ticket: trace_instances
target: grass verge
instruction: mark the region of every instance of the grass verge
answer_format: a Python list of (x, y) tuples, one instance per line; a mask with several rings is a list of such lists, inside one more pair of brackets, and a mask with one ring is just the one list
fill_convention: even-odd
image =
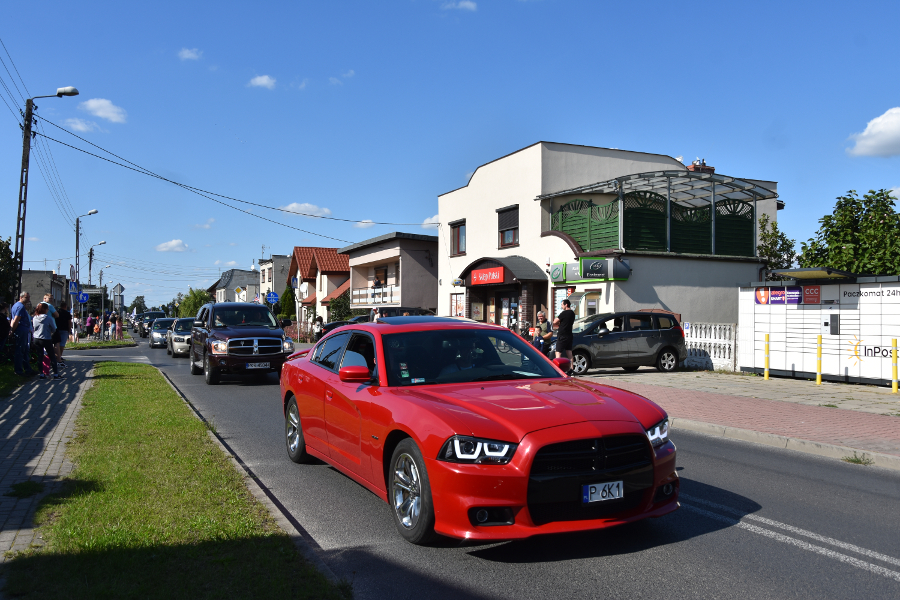
[(239, 472), (209, 438), (205, 424), (197, 420), (155, 368), (145, 365), (107, 362), (96, 365), (94, 387), (85, 394), (75, 439), (68, 444), (68, 455), (77, 464), (61, 492), (44, 498), (34, 518), (47, 545), (17, 554), (6, 566), (6, 593), (12, 597), (121, 598), (349, 598), (350, 586), (334, 586), (302, 558), (289, 538), (248, 491)]
[(855, 451), (852, 456), (844, 456), (841, 460), (848, 463), (862, 465), (866, 466), (870, 466), (874, 464), (874, 460), (871, 459), (864, 455), (860, 456)]
[(123, 330), (123, 340), (111, 340), (107, 341), (91, 340), (83, 338), (77, 342), (70, 341), (67, 345), (65, 351), (71, 351), (108, 348), (133, 347), (138, 345), (131, 336), (129, 332)]

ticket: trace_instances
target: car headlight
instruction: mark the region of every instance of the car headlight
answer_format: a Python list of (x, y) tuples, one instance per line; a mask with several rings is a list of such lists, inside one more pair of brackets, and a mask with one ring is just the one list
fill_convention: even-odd
[(668, 420), (667, 418), (650, 428), (645, 432), (651, 444), (654, 448), (658, 448), (668, 442)]
[(283, 351), (286, 353), (292, 353), (294, 350), (294, 344), (293, 340), (289, 339), (285, 339), (283, 342)]
[(186, 338), (182, 337), (173, 337), (173, 341), (178, 342), (184, 342)]
[(212, 341), (211, 344), (211, 349), (213, 353), (218, 354), (227, 354), (227, 341)]
[(493, 440), (489, 440), (465, 436), (456, 435), (447, 440), (441, 450), (438, 458), (442, 461), (460, 463), (489, 464), (506, 464), (510, 462), (517, 448), (517, 444)]

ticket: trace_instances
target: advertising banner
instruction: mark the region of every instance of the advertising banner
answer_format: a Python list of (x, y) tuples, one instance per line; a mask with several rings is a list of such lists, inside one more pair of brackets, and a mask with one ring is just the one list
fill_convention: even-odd
[(769, 292), (768, 288), (764, 287), (757, 287), (755, 293), (755, 304), (769, 304)]
[(769, 304), (785, 304), (786, 298), (786, 291), (785, 287), (769, 287)]
[(566, 278), (566, 274), (565, 263), (559, 263), (553, 265), (550, 272), (550, 277), (552, 282), (558, 283), (565, 282)]
[(785, 296), (786, 304), (801, 304), (803, 301), (803, 292), (801, 286), (789, 286), (785, 288), (786, 292)]
[(582, 259), (581, 264), (581, 276), (585, 279), (606, 279), (608, 276), (608, 262), (606, 258), (600, 259)]
[(821, 298), (820, 286), (817, 285), (813, 286), (803, 286), (803, 304), (820, 304), (820, 296)]
[(502, 283), (504, 280), (504, 267), (501, 266), (492, 268), (473, 270), (471, 274), (472, 285), (480, 285), (496, 283)]

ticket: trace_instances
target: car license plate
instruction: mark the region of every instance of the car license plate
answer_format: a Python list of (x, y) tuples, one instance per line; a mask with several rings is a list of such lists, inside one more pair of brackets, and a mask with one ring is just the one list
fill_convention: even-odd
[(619, 499), (623, 497), (623, 481), (615, 481), (603, 483), (583, 485), (583, 495), (582, 502), (585, 504), (595, 502), (615, 499)]
[(247, 363), (246, 368), (249, 369), (266, 369), (270, 368), (270, 362), (260, 362), (258, 363)]

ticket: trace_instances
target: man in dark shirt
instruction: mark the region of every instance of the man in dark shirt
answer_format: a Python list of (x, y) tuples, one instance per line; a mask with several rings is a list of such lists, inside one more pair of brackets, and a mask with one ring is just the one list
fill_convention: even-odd
[(573, 339), (572, 327), (575, 319), (575, 313), (570, 309), (571, 304), (569, 300), (565, 298), (562, 302), (563, 309), (559, 314), (553, 323), (554, 327), (558, 327), (556, 349), (556, 357), (560, 358), (564, 356), (570, 361), (570, 366), (573, 359), (572, 347)]

